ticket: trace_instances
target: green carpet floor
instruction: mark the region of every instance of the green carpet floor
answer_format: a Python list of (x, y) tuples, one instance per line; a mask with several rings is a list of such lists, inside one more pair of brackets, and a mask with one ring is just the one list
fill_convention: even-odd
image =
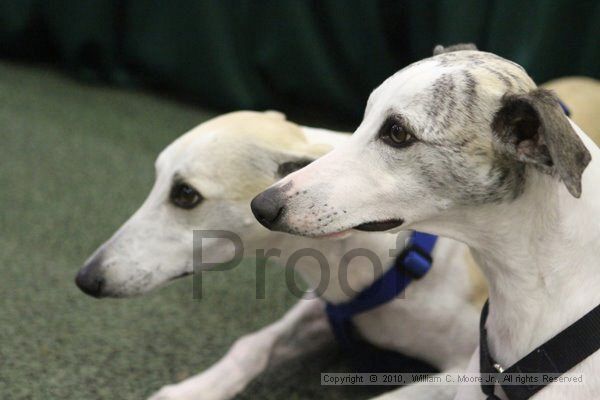
[[(86, 257), (116, 230), (144, 199), (153, 181), (153, 162), (160, 150), (183, 132), (210, 117), (210, 113), (144, 94), (83, 85), (48, 70), (0, 63), (0, 399), (142, 399), (165, 384), (180, 380), (203, 370), (220, 358), (233, 341), (242, 334), (260, 328), (283, 314), (295, 301), (285, 289), (283, 270), (270, 268), (267, 278), (267, 300), (254, 300), (254, 269), (239, 267), (233, 271), (209, 274), (204, 278), (204, 296), (200, 301), (192, 298), (191, 279), (182, 279), (167, 287), (140, 298), (96, 300), (82, 294), (73, 283), (74, 275)], [(332, 350), (320, 358), (308, 357), (266, 374), (241, 395), (241, 399), (359, 399), (374, 394), (369, 388), (320, 387), (320, 371), (347, 370), (343, 358)]]

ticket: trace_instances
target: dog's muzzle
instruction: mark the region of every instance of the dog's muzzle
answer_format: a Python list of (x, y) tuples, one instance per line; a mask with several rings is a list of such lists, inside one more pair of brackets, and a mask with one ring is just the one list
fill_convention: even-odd
[(102, 257), (98, 255), (90, 260), (77, 274), (75, 280), (76, 285), (85, 293), (93, 297), (99, 298), (104, 296), (103, 291), (105, 284), (105, 280), (102, 273)]

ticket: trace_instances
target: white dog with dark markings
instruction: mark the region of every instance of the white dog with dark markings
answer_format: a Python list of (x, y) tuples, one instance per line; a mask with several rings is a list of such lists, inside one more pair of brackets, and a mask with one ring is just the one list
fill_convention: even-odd
[[(288, 176), (253, 200), (252, 207), (259, 220), (272, 229), (313, 237), (340, 232), (367, 224), (372, 229), (414, 229), (454, 238), (467, 244), (484, 272), (490, 288), (490, 313), (487, 321), (488, 343), (492, 357), (503, 367), (508, 367), (600, 304), (600, 150), (577, 125), (564, 115), (554, 94), (538, 87), (519, 65), (489, 53), (459, 48), (444, 52), (406, 67), (388, 79), (370, 95), (363, 120), (350, 140), (310, 165)], [(600, 398), (600, 352), (595, 352), (569, 372), (584, 374), (584, 385), (549, 385), (535, 395), (535, 399), (570, 399), (587, 400)], [(461, 386), (456, 399), (485, 399), (479, 386)], [(324, 221), (325, 204), (345, 211)], [(479, 354), (476, 350), (467, 371), (479, 373)], [(496, 393), (505, 398), (497, 386)]]
[[(345, 253), (354, 248), (367, 248), (374, 251), (387, 269), (391, 264), (390, 249), (396, 249), (397, 234), (357, 232), (338, 239), (308, 239), (267, 230), (256, 221), (250, 210), (250, 200), (290, 171), (297, 169), (349, 139), (350, 135), (296, 126), (279, 113), (236, 112), (213, 119), (197, 127), (174, 142), (161, 153), (156, 162), (156, 182), (144, 204), (113, 236), (92, 255), (75, 280), (83, 291), (97, 297), (125, 297), (145, 293), (171, 280), (192, 272), (193, 229), (218, 229), (232, 231), (241, 237), (247, 256), (255, 256), (255, 249), (280, 248), (282, 253), (276, 261), (284, 261), (297, 249), (310, 248), (319, 250), (328, 260), (331, 278), (320, 299), (302, 300), (280, 320), (258, 331), (240, 338), (220, 361), (206, 371), (182, 382), (162, 388), (152, 399), (228, 399), (243, 390), (251, 380), (269, 367), (332, 343), (333, 337), (325, 315), (323, 299), (334, 303), (346, 301), (353, 295), (341, 289), (338, 267)], [(468, 266), (466, 246), (448, 239), (440, 239), (433, 252), (434, 266), (425, 277), (411, 284), (404, 299), (399, 298), (355, 317), (354, 322), (360, 334), (371, 343), (421, 359), (442, 370), (464, 369), (477, 342), (477, 325), (478, 311), (486, 292), (476, 270)], [(375, 280), (370, 261), (361, 256), (349, 263), (348, 283), (356, 292), (368, 286)], [(407, 399), (451, 398), (457, 388), (416, 385), (401, 389)], [(303, 257), (295, 268), (313, 289), (320, 283), (320, 266), (309, 257)], [(205, 255), (210, 261), (231, 259), (232, 247), (228, 240), (216, 240), (202, 248)], [(401, 233), (398, 242), (403, 244), (409, 234)]]

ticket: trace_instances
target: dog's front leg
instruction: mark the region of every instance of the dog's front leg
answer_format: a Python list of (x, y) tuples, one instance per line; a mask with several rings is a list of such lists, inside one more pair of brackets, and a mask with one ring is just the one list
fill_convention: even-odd
[(204, 372), (176, 384), (166, 386), (150, 397), (150, 400), (218, 400), (229, 399), (239, 393), (256, 377), (268, 368), (303, 354), (320, 349), (334, 340), (324, 310), (324, 303), (319, 299), (302, 299), (278, 321), (254, 333), (249, 334), (238, 339), (223, 358)]

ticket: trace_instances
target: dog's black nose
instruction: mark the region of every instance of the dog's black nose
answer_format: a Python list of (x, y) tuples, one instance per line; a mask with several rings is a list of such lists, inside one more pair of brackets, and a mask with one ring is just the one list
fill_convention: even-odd
[(95, 256), (80, 270), (76, 276), (75, 281), (76, 285), (85, 293), (96, 298), (102, 297), (102, 293), (105, 281), (102, 275), (101, 267), (102, 265), (102, 256)]
[(254, 215), (259, 222), (268, 229), (272, 229), (273, 227), (280, 218), (284, 209), (283, 202), (278, 188), (271, 188), (256, 196), (251, 203), (251, 208)]

